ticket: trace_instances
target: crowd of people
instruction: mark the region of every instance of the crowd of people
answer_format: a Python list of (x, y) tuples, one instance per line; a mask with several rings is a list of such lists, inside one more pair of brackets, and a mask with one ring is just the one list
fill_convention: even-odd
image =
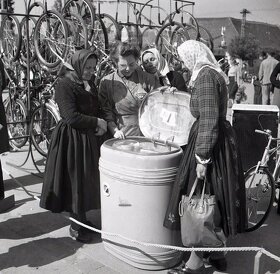
[[(122, 139), (132, 136), (142, 136), (138, 120), (138, 113), (140, 105), (145, 96), (154, 89), (162, 87), (170, 86), (178, 90), (192, 93), (190, 108), (192, 115), (197, 119), (191, 130), (188, 145), (184, 150), (184, 155), (178, 171), (164, 225), (171, 229), (176, 228), (176, 218), (169, 218), (170, 214), (177, 217), (179, 196), (183, 193), (187, 193), (196, 177), (202, 181), (206, 176), (211, 186), (211, 192), (215, 194), (220, 207), (221, 221), (216, 224), (225, 234), (226, 238), (244, 230), (245, 222), (245, 205), (244, 179), (238, 151), (233, 130), (226, 118), (228, 95), (228, 77), (221, 69), (213, 54), (207, 46), (197, 41), (186, 41), (178, 49), (179, 58), (181, 62), (181, 68), (185, 67), (190, 72), (189, 83), (185, 81), (184, 75), (170, 67), (165, 59), (156, 48), (147, 49), (141, 53), (136, 46), (123, 42), (118, 41), (111, 47), (110, 56), (116, 69), (102, 79), (98, 91), (91, 80), (98, 60), (95, 54), (86, 50), (77, 51), (72, 57), (70, 64), (73, 69), (67, 71), (56, 87), (56, 99), (62, 118), (54, 131), (49, 149), (43, 186), (40, 206), (53, 212), (66, 212), (79, 221), (90, 224), (85, 213), (89, 210), (99, 207), (99, 177), (98, 166), (100, 141), (112, 137)], [(170, 270), (170, 273), (200, 273), (204, 266), (201, 254), (193, 252), (184, 267)], [(72, 222), (70, 228), (70, 235), (78, 241), (90, 242), (92, 236), (90, 231)], [(217, 253), (207, 259), (215, 265), (223, 269), (226, 265), (224, 256), (217, 257)]]
[[(94, 52), (83, 49), (74, 53), (64, 74), (55, 87), (55, 98), (62, 118), (54, 130), (49, 148), (40, 203), (41, 207), (56, 213), (67, 212), (78, 221), (94, 226), (87, 218), (87, 211), (100, 208), (99, 174), (98, 165), (101, 144), (108, 138), (124, 139), (130, 136), (143, 136), (139, 127), (138, 112), (142, 101), (148, 93), (157, 88), (171, 87), (175, 90), (191, 93), (190, 108), (191, 113), (196, 119), (190, 131), (188, 145), (184, 147), (182, 159), (176, 177), (163, 225), (170, 229), (179, 229), (178, 203), (182, 194), (188, 194), (196, 178), (201, 182), (207, 179), (211, 194), (215, 195), (220, 216), (216, 226), (224, 235), (225, 239), (222, 246), (226, 243), (226, 239), (244, 231), (246, 224), (244, 178), (241, 160), (234, 131), (230, 124), (226, 119), (228, 104), (236, 98), (240, 84), (239, 66), (233, 58), (229, 58), (229, 69), (225, 74), (210, 49), (200, 41), (187, 40), (177, 48), (178, 55), (174, 60), (172, 67), (156, 48), (149, 48), (141, 53), (137, 46), (125, 42), (117, 41), (111, 47), (110, 54), (115, 70), (102, 79), (98, 88), (94, 82), (94, 73), (99, 60)], [(205, 259), (222, 272), (228, 266), (223, 252), (218, 252), (205, 254), (192, 251), (188, 261), (179, 267), (169, 270), (169, 273), (203, 273)], [(280, 89), (280, 81), (276, 78), (280, 68), (268, 55), (266, 59), (273, 73), (268, 78), (267, 65), (264, 61), (261, 65), (259, 78), (263, 85), (262, 94), (264, 103), (268, 101), (269, 80)], [(92, 240), (92, 231), (72, 222), (69, 229), (70, 236), (79, 241), (87, 243)], [(5, 122), (0, 119), (0, 134), (6, 135)], [(0, 152), (7, 151), (7, 141), (4, 145), (1, 138)]]

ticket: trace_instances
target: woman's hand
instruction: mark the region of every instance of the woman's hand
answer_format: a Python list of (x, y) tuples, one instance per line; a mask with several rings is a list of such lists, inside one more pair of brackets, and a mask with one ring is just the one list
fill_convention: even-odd
[(98, 118), (97, 119), (97, 127), (100, 128), (106, 132), (107, 132), (107, 123), (104, 119)]
[(164, 86), (160, 88), (160, 92), (163, 94), (164, 93), (170, 93), (174, 94), (177, 89), (176, 87), (166, 86)]
[(124, 135), (123, 131), (117, 129), (116, 131), (115, 129), (114, 138), (121, 139), (125, 139), (125, 133)]
[(206, 175), (207, 166), (206, 164), (202, 164), (198, 163), (196, 169), (197, 178), (200, 179), (204, 179)]

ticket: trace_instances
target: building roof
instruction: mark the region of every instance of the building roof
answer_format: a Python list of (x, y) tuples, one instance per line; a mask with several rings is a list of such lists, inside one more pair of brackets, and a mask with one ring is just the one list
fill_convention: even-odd
[[(214, 43), (214, 52), (221, 51), (220, 46), (222, 38), (221, 33), (222, 26), (226, 28), (225, 32), (225, 36), (226, 44), (228, 45), (234, 37), (240, 35), (241, 30), (241, 26), (242, 20), (230, 17), (222, 17), (218, 18), (197, 18), (198, 24), (205, 28), (209, 31), (212, 36)], [(280, 28), (278, 25), (274, 25), (260, 22), (250, 21), (246, 21), (245, 30), (245, 35), (251, 34), (259, 41), (261, 49), (267, 49), (280, 50)]]

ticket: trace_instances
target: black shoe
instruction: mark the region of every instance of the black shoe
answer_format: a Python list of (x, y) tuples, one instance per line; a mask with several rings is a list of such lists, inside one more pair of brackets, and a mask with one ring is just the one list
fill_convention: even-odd
[(70, 231), (70, 236), (76, 240), (77, 241), (84, 243), (88, 243), (92, 241), (92, 235), (84, 230), (85, 229), (80, 228), (77, 230), (73, 229), (70, 225), (69, 233)]
[(183, 267), (175, 268), (168, 270), (167, 274), (201, 274), (205, 273), (205, 267), (203, 264), (200, 268), (196, 269), (191, 269), (187, 267)]
[(212, 259), (210, 256), (208, 259), (209, 264), (210, 264), (214, 267), (219, 271), (224, 272), (227, 270), (227, 262), (225, 258), (216, 259)]
[[(101, 235), (99, 233), (85, 227), (82, 227), (83, 230), (87, 233), (96, 234)], [(93, 228), (95, 228), (95, 226), (92, 222), (88, 221), (84, 222), (85, 224)]]

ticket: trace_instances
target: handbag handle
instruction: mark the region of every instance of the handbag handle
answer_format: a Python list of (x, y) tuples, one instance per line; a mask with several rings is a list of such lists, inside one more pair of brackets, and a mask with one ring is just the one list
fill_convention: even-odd
[[(198, 178), (196, 178), (194, 183), (192, 187), (188, 198), (187, 199), (187, 203), (189, 203), (193, 195), (198, 183)], [(204, 180), (204, 183), (200, 199), (199, 204), (202, 208), (203, 205), (203, 201), (205, 193), (206, 177)], [(178, 208), (179, 214), (179, 216), (182, 217), (184, 212), (184, 208), (183, 206), (184, 200), (183, 202), (181, 198), (181, 202), (180, 200)]]
[[(191, 189), (189, 196), (189, 200), (191, 199), (197, 186), (198, 182), (198, 178), (196, 178), (194, 183)], [(203, 187), (201, 195), (201, 203), (204, 197), (205, 191), (206, 179), (205, 177)]]

